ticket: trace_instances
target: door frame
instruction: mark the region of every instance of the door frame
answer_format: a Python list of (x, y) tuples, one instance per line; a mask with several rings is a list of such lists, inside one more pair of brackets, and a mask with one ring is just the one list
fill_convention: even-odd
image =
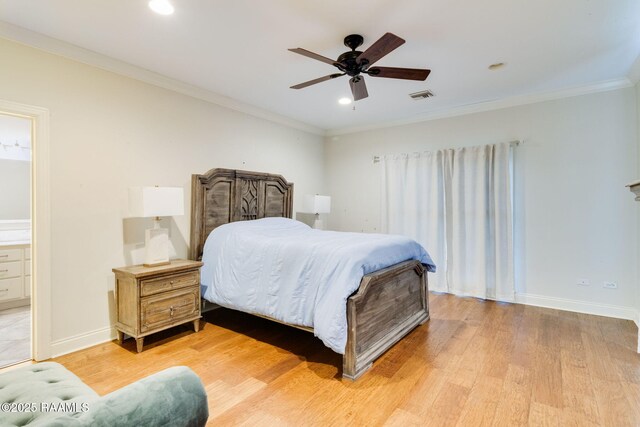
[(51, 224), (50, 201), (50, 173), (49, 110), (41, 107), (27, 105), (0, 99), (0, 113), (31, 119), (32, 127), (31, 189), (32, 253), (32, 285), (31, 304), (32, 308), (31, 321), (32, 338), (31, 343), (31, 356), (37, 361), (45, 360), (51, 357)]

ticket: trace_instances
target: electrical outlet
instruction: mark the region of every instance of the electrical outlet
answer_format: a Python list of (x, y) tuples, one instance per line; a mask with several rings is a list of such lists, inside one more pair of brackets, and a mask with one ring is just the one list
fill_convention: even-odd
[(577, 281), (577, 285), (582, 286), (589, 286), (590, 284), (589, 280), (587, 279), (578, 279)]
[(616, 289), (618, 288), (617, 283), (613, 282), (604, 282), (603, 285), (604, 288), (611, 289)]

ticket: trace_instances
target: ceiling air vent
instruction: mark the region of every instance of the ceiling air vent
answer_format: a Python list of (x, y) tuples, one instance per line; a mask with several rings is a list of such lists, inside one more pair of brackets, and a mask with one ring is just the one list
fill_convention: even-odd
[(426, 91), (422, 91), (409, 94), (409, 95), (412, 99), (417, 100), (429, 98), (435, 96), (434, 93), (429, 90), (424, 90)]

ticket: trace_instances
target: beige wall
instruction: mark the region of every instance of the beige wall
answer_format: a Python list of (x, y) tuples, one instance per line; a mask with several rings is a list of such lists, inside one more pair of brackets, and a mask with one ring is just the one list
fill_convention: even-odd
[(50, 123), (52, 274), (52, 339), (58, 343), (82, 338), (84, 343), (91, 341), (90, 337), (103, 338), (114, 320), (112, 302), (113, 279), (112, 268), (139, 261), (144, 228), (151, 223), (125, 221), (128, 187), (144, 185), (184, 186), (186, 215), (165, 220), (170, 226), (171, 239), (178, 257), (186, 257), (189, 240), (190, 175), (216, 167), (238, 168), (282, 174), (295, 184), (294, 210), (301, 209), (301, 195), (323, 193), (322, 176), (323, 141), (320, 137), (234, 111), (11, 42), (0, 40), (0, 99), (48, 108), (51, 114)]
[(14, 160), (0, 159), (0, 220), (30, 219), (30, 162)]
[[(634, 88), (624, 89), (415, 124), (328, 138), (325, 147), (326, 193), (332, 196), (332, 211), (328, 220), (329, 229), (377, 232), (380, 228), (380, 165), (372, 164), (372, 156), (379, 155), (520, 140), (525, 143), (515, 149), (515, 183), (517, 292), (520, 300), (538, 304), (543, 303), (578, 310), (596, 306), (604, 313), (632, 317), (635, 312), (634, 301), (638, 284), (638, 246), (636, 238), (638, 225), (636, 207), (626, 185), (638, 172), (638, 144), (636, 136), (636, 115)], [(611, 290), (602, 288), (603, 281), (616, 281), (619, 289)], [(582, 287), (575, 285), (578, 278), (590, 279), (591, 286)]]

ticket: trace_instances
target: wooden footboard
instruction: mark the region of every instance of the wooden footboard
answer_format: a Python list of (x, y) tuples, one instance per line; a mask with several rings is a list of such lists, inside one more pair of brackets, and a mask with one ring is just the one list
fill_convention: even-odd
[(348, 338), (343, 361), (343, 377), (354, 380), (359, 377), (371, 366), (372, 362), (417, 326), (429, 319), (427, 276), (424, 268), (419, 261), (412, 260), (400, 263), (364, 276), (357, 292), (348, 299), (347, 306)]

